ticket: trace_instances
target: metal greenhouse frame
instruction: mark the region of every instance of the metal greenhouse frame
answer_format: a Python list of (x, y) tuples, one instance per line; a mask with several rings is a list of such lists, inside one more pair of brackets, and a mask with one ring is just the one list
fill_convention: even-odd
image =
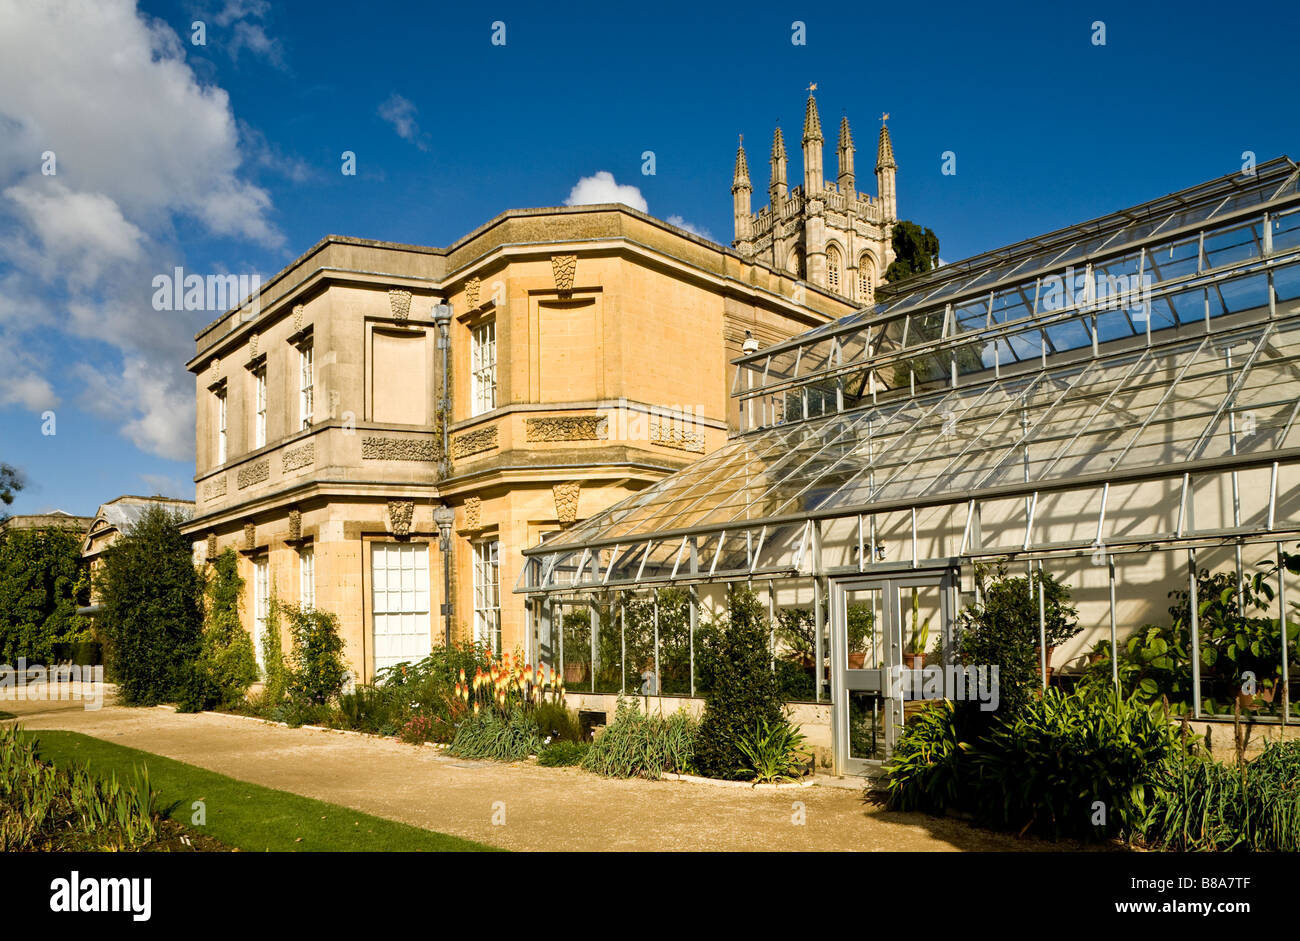
[[(817, 664), (825, 659), (831, 596), (853, 577), (934, 571), (960, 579), (944, 589), (945, 629), (975, 562), (1000, 558), (1023, 566), (1033, 584), (1037, 566), (1084, 559), (1107, 574), (1104, 593), (1110, 637), (1117, 640), (1117, 558), (1135, 566), (1152, 553), (1186, 553), (1185, 585), (1195, 599), (1197, 553), (1234, 568), (1242, 592), (1246, 547), (1267, 543), (1279, 555), (1300, 528), (1300, 167), (1283, 157), (1244, 175), (1226, 177), (1068, 229), (969, 259), (905, 282), (876, 306), (734, 361), (740, 426), (725, 446), (646, 490), (527, 551), (517, 590), (528, 594), (538, 659), (557, 661), (550, 608), (564, 602), (617, 604), (622, 594), (679, 585), (690, 589), (692, 639), (699, 615), (698, 585), (728, 582), (769, 583), (769, 606), (783, 585), (806, 579), (813, 584)], [(855, 668), (834, 653), (829, 677), (816, 677), (815, 700), (840, 700)], [(1203, 715), (1195, 603), (1192, 604), (1192, 714)], [(1282, 629), (1282, 723), (1290, 717), (1290, 650)], [(837, 753), (847, 719), (835, 709)], [(1287, 610), (1284, 569), (1277, 586)]]

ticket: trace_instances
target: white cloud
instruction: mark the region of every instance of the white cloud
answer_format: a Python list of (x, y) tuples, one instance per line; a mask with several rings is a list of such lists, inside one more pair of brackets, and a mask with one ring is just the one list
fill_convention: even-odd
[(631, 185), (617, 183), (612, 173), (605, 171), (599, 171), (592, 176), (581, 178), (571, 191), (564, 204), (570, 206), (610, 203), (621, 203), (643, 212), (648, 212), (648, 204), (638, 188)]
[[(187, 458), (193, 451), (193, 380), (185, 370), (196, 327), (215, 315), (153, 311), (151, 278), (185, 261), (175, 238), (176, 223), (188, 217), (212, 235), (279, 250), (286, 240), (273, 221), (270, 193), (246, 179), (240, 131), (225, 90), (200, 83), (185, 59), (185, 47), (170, 26), (138, 12), (132, 0), (0, 0), (0, 307), (0, 404), (51, 408), (60, 390), (76, 393), (143, 450), (172, 458)], [(218, 20), (263, 17), (269, 8), (260, 0), (227, 3)], [(58, 369), (46, 368), (35, 351), (50, 352), (59, 343)], [(55, 152), (57, 175), (41, 174), (42, 153)], [(274, 157), (254, 146), (253, 166), (263, 166)]]
[(671, 215), (665, 220), (671, 225), (673, 225), (706, 239), (713, 240), (713, 237), (707, 229), (702, 229), (695, 226), (679, 215)]
[(247, 50), (278, 68), (285, 68), (283, 47), (278, 39), (272, 38), (261, 23), (252, 21), (265, 19), (272, 7), (264, 0), (229, 0), (213, 18), (218, 27), (232, 27), (230, 40), (226, 44), (226, 48), (232, 58), (237, 61), (242, 50)]
[(377, 112), (379, 117), (393, 126), (398, 136), (415, 144), (422, 150), (428, 150), (427, 135), (422, 134), (416, 119), (417, 108), (411, 101), (394, 92), (379, 107)]

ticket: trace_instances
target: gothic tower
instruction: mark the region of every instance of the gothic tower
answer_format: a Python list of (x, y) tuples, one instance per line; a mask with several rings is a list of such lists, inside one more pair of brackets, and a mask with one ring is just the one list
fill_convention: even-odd
[(834, 182), (825, 179), (823, 151), (825, 143), (813, 85), (806, 102), (802, 137), (803, 183), (790, 189), (788, 162), (783, 136), (778, 125), (773, 138), (768, 206), (752, 213), (750, 203), (752, 191), (743, 145), (738, 149), (732, 189), (736, 231), (733, 246), (744, 256), (866, 305), (874, 302), (874, 292), (893, 256), (891, 241), (893, 224), (897, 221), (895, 180), (896, 166), (890, 136), (883, 115), (876, 164), (877, 196), (856, 190), (855, 147), (847, 114), (840, 122), (837, 150), (837, 176)]

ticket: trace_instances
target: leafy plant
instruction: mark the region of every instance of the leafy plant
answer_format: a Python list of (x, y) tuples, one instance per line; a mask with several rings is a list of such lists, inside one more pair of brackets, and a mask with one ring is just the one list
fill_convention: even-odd
[(590, 743), (559, 740), (544, 746), (538, 758), (538, 765), (550, 767), (581, 766), (590, 748)]
[(929, 643), (929, 638), (932, 615), (925, 618), (923, 622), (920, 621), (920, 597), (918, 588), (913, 587), (911, 597), (911, 622), (912, 628), (907, 644), (907, 654), (921, 654), (925, 653)]
[(971, 787), (965, 758), (971, 743), (962, 740), (957, 713), (951, 701), (939, 700), (915, 715), (907, 722), (892, 754), (884, 767), (887, 778), (888, 803), (891, 808), (903, 811), (920, 811), (940, 815), (971, 800), (965, 789)]
[(238, 558), (233, 549), (227, 549), (216, 559), (205, 589), (205, 613), (200, 657), (193, 665), (179, 703), (181, 711), (198, 711), (215, 708), (227, 708), (241, 701), (258, 675), (252, 640), (240, 621), (239, 610), (244, 581), (238, 574)]
[(81, 536), (76, 530), (53, 528), (38, 530), (0, 530), (0, 662), (14, 664), (23, 657), (34, 663), (52, 664), (63, 646), (90, 639), (90, 621), (76, 614), (76, 607), (89, 601), (89, 577), (81, 558)]
[(784, 721), (784, 708), (771, 667), (769, 647), (770, 638), (764, 608), (751, 590), (736, 587), (730, 593), (727, 622), (719, 634), (713, 681), (707, 695), (695, 750), (695, 765), (704, 775), (721, 778), (734, 778), (744, 774), (748, 760), (737, 744), (758, 722), (776, 726)]
[(104, 607), (102, 622), (108, 644), (112, 675), (117, 679), (121, 700), (128, 704), (149, 705), (178, 699), (191, 665), (202, 652), (202, 606), (203, 578), (193, 565), (191, 541), (181, 533), (182, 517), (159, 506), (150, 507), (135, 525), (104, 552), (99, 585)]
[(447, 752), (461, 758), (517, 761), (542, 751), (542, 742), (537, 727), (525, 713), (521, 704), (515, 703), (505, 715), (498, 709), (486, 708), (466, 716), (457, 729)]
[(641, 777), (658, 780), (665, 772), (682, 773), (690, 767), (697, 737), (697, 724), (686, 712), (679, 712), (667, 717), (647, 715), (640, 711), (635, 700), (626, 700), (620, 696), (617, 702), (615, 720), (598, 735), (585, 756), (582, 765), (585, 769), (610, 777)]
[(757, 783), (772, 783), (795, 780), (801, 777), (809, 762), (808, 757), (803, 751), (806, 739), (801, 732), (784, 717), (778, 725), (772, 725), (762, 718), (757, 722), (752, 732), (741, 736), (735, 745), (747, 761), (747, 767), (742, 770)]
[(281, 605), (280, 609), (287, 618), (292, 645), (288, 666), (288, 690), (291, 697), (322, 706), (339, 695), (349, 673), (342, 657), (343, 643), (338, 631), (337, 617), (332, 613), (313, 607), (301, 607), (297, 605)]

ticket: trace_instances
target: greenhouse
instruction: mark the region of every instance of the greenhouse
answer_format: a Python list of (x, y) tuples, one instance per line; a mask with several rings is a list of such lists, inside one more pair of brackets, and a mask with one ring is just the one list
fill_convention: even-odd
[[(1119, 692), (1163, 699), (1198, 720), (1245, 713), (1253, 720), (1299, 724), (1297, 626), (1284, 616), (1300, 603), (1300, 472), (1300, 167), (1284, 157), (1120, 212), (936, 269), (882, 293), (876, 306), (733, 361), (737, 425), (725, 446), (646, 490), (526, 551), (527, 565), (515, 590), (529, 595), (531, 657), (564, 672), (572, 687), (662, 695), (700, 695), (711, 621), (731, 586), (746, 585), (767, 603), (774, 661), (792, 701), (829, 704), (834, 766), (840, 773), (866, 773), (887, 755), (919, 694), (893, 680), (931, 664), (952, 666), (955, 634), (990, 572), (1019, 577), (1038, 600), (1042, 682), (1067, 682), (1103, 664)], [(1056, 646), (1049, 635), (1043, 586), (1068, 585), (1081, 631)]]

